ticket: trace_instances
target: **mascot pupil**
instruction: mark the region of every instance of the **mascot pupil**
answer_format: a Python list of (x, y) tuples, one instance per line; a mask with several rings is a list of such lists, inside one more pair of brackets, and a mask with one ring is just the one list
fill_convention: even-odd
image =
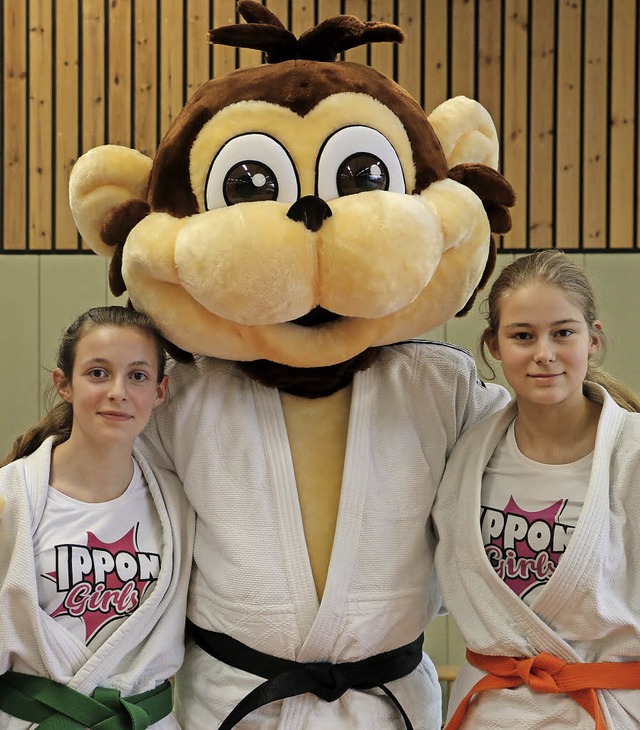
[(492, 234), (509, 231), (513, 189), (497, 171), (498, 145), (494, 124), (482, 105), (464, 97), (450, 98), (428, 116), (406, 91), (372, 67), (335, 60), (342, 51), (371, 42), (402, 42), (397, 26), (345, 16), (332, 17), (296, 38), (265, 5), (245, 0), (237, 4), (244, 23), (211, 30), (210, 42), (262, 50), (268, 63), (208, 81), (193, 94), (163, 139), (153, 160), (137, 151), (112, 144), (92, 149), (80, 158), (70, 176), (70, 204), (80, 235), (97, 253), (111, 258), (110, 286), (116, 296), (128, 291), (131, 305), (152, 317), (172, 346), (171, 395), (144, 435), (149, 461), (178, 474), (199, 518), (188, 612), (193, 636), (176, 687), (178, 709), (187, 728), (210, 728), (216, 719), (225, 730), (245, 718), (259, 728), (412, 727), (433, 730), (440, 727), (440, 691), (434, 666), (421, 650), (423, 628), (439, 610), (439, 596), (434, 583), (430, 510), (448, 453), (461, 432), (508, 401), (505, 391), (479, 383), (470, 354), (447, 344), (408, 340), (467, 311), (493, 269), (496, 254)]

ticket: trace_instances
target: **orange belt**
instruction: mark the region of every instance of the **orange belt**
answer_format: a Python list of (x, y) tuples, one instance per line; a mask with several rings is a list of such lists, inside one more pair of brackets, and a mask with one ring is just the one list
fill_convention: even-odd
[(595, 721), (595, 730), (606, 730), (595, 689), (640, 689), (640, 662), (617, 662), (569, 663), (546, 652), (527, 658), (482, 655), (467, 649), (466, 655), (469, 663), (488, 674), (478, 681), (462, 701), (446, 726), (445, 730), (456, 730), (461, 727), (473, 695), (486, 690), (513, 688), (526, 684), (533, 692), (566, 694), (584, 708)]

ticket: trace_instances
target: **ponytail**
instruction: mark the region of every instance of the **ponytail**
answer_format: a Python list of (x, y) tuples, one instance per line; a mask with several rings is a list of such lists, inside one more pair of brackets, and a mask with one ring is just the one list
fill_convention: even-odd
[(9, 453), (0, 464), (1, 467), (36, 451), (49, 436), (55, 436), (55, 446), (65, 441), (70, 437), (73, 418), (72, 404), (62, 401), (51, 408), (45, 416), (35, 425), (30, 428), (15, 440)]
[(602, 386), (619, 406), (628, 411), (633, 412), (640, 412), (640, 396), (627, 386), (596, 364), (590, 363), (586, 375), (586, 380)]

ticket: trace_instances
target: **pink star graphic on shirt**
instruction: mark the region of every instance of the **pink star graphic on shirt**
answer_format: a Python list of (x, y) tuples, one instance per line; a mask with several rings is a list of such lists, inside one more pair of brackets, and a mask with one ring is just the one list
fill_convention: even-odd
[[(135, 536), (137, 525), (120, 538), (112, 543), (104, 542), (91, 532), (87, 532), (86, 548), (79, 546), (57, 546), (56, 550), (64, 550), (68, 561), (74, 563), (70, 569), (72, 578), (66, 580), (64, 597), (59, 607), (52, 612), (51, 616), (71, 615), (81, 619), (85, 626), (85, 640), (87, 644), (110, 622), (129, 615), (137, 609), (147, 588), (158, 577), (147, 570), (142, 578)], [(60, 577), (58, 570), (48, 574), (58, 585)]]

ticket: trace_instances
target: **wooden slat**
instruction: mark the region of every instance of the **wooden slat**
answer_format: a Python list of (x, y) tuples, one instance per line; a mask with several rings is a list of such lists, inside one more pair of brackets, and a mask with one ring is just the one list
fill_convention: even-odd
[(68, 202), (69, 175), (78, 155), (78, 123), (79, 109), (78, 86), (79, 56), (79, 24), (77, 0), (56, 0), (56, 21), (55, 76), (55, 164), (55, 248), (59, 250), (73, 250), (78, 248), (78, 236)]
[[(371, 45), (371, 65), (382, 73), (392, 78), (394, 74), (394, 44), (388, 43), (375, 43)], [(386, 0), (371, 0), (371, 19), (390, 23), (394, 23), (393, 7), (391, 3)]]
[[(249, 68), (261, 65), (262, 61), (262, 52), (252, 49), (240, 49), (238, 54), (239, 58), (239, 68)], [(274, 8), (270, 8), (273, 13)], [(245, 22), (243, 19), (241, 22)]]
[(523, 202), (528, 199), (527, 139), (528, 135), (527, 111), (528, 107), (527, 79), (528, 69), (527, 47), (528, 3), (524, 0), (507, 0), (505, 14), (505, 44), (503, 56), (504, 62), (509, 71), (505, 76), (504, 95), (503, 138), (504, 142), (503, 155), (505, 175), (512, 185), (521, 202), (512, 211), (512, 230), (505, 237), (505, 243), (510, 248), (525, 248), (527, 240), (527, 209)]
[(531, 100), (529, 139), (529, 187), (530, 193), (528, 197), (529, 211), (529, 246), (533, 248), (544, 248), (551, 247), (553, 240), (553, 148), (554, 121), (555, 3), (546, 2), (532, 3), (531, 30)]
[(187, 30), (186, 49), (186, 98), (191, 97), (195, 90), (211, 78), (210, 73), (210, 60), (212, 51), (207, 39), (207, 33), (210, 28), (210, 20), (209, 3), (203, 0), (188, 0), (187, 7), (187, 19), (186, 26)]
[(584, 23), (585, 46), (584, 51), (584, 130), (582, 154), (583, 160), (582, 185), (583, 244), (585, 248), (603, 248), (607, 241), (606, 214), (607, 192), (607, 151), (608, 101), (607, 97), (608, 33), (608, 3), (598, 2), (587, 2)]
[(184, 17), (182, 0), (164, 0), (161, 7), (160, 26), (160, 37), (159, 102), (159, 113), (160, 135), (162, 138), (184, 105), (183, 72), (183, 39)]
[(26, 4), (13, 2), (4, 4), (3, 32), (4, 36), (4, 74), (3, 83), (4, 89), (3, 188), (3, 207), (4, 229), (2, 237), (2, 248), (9, 250), (22, 250), (26, 248), (27, 238), (26, 222), (27, 184), (27, 98), (27, 73), (26, 40), (27, 29)]
[(131, 0), (111, 0), (109, 4), (108, 21), (108, 142), (112, 144), (131, 146), (131, 115), (132, 109), (131, 96), (132, 92), (131, 85), (132, 68), (131, 49), (131, 25), (132, 15)]
[(52, 41), (50, 30), (52, 26), (52, 8), (49, 0), (30, 0), (29, 5), (29, 140), (28, 191), (29, 200), (33, 202), (29, 209), (29, 249), (34, 250), (45, 250), (52, 248), (52, 136), (53, 132)]
[[(106, 70), (105, 65), (106, 28), (103, 14), (104, 4), (101, 0), (83, 0), (81, 22), (82, 57), (81, 61), (82, 95), (82, 116), (81, 153), (106, 142), (105, 117)], [(83, 249), (88, 250), (87, 244), (82, 242)]]
[[(344, 7), (345, 14), (353, 15), (363, 21), (367, 20), (368, 5), (367, 0), (345, 0)], [(343, 55), (346, 61), (364, 64), (367, 64), (367, 46), (363, 45), (349, 50)], [(338, 6), (338, 10), (336, 14), (340, 14), (340, 10)]]
[(83, 0), (82, 9), (82, 152), (86, 151), (98, 145), (105, 143), (105, 52), (105, 26), (103, 14), (104, 4), (101, 0)]
[[(236, 69), (236, 48), (217, 44), (213, 46), (213, 74), (215, 78), (224, 75)], [(232, 24), (236, 22), (235, 0), (215, 0), (213, 7), (213, 20), (212, 27), (215, 28)]]
[(635, 208), (634, 170), (629, 161), (633, 159), (635, 131), (637, 120), (635, 116), (635, 108), (640, 80), (637, 76), (636, 55), (639, 40), (636, 35), (636, 9), (633, 4), (624, 0), (614, 0), (612, 18), (611, 69), (611, 123), (609, 150), (610, 155), (609, 186), (609, 194), (611, 202), (611, 213), (609, 223), (609, 238), (611, 246), (619, 248), (627, 248), (632, 246), (634, 237), (634, 217), (623, 212), (631, 211)]
[(449, 97), (448, 84), (448, 0), (426, 0), (425, 5), (424, 30), (424, 94), (423, 105), (425, 110), (428, 114)]
[[(316, 4), (318, 11), (318, 22), (337, 16), (341, 14), (341, 0), (316, 0)], [(269, 0), (269, 8), (274, 5), (273, 0)], [(286, 0), (279, 0), (280, 4)]]
[(399, 14), (398, 23), (405, 35), (405, 41), (398, 46), (398, 83), (410, 93), (420, 105), (423, 101), (422, 94), (421, 62), (422, 37), (422, 27), (420, 9), (420, 5), (412, 0), (401, 0), (399, 4)]
[(482, 0), (481, 9), (478, 19), (478, 99), (490, 114), (500, 135), (502, 102), (502, 45), (501, 40), (503, 20), (502, 15), (501, 0)]
[(558, 248), (575, 249), (581, 245), (580, 222), (581, 156), (580, 100), (581, 96), (581, 36), (582, 14), (581, 4), (568, 0), (560, 0), (558, 7), (558, 29), (556, 139), (556, 162), (555, 169), (556, 201), (555, 243)]
[(157, 119), (158, 81), (157, 56), (157, 3), (147, 2), (136, 2), (134, 18), (134, 56), (133, 60), (134, 76), (134, 148), (152, 158), (159, 141), (157, 137), (158, 123)]
[(292, 4), (291, 17), (291, 31), (298, 37), (305, 31), (314, 26), (314, 4), (313, 0), (298, 0)]
[(456, 96), (462, 94), (474, 99), (476, 94), (475, 83), (475, 63), (476, 59), (475, 34), (475, 4), (466, 0), (452, 0), (451, 39), (451, 96)]
[[(289, 11), (289, 4), (288, 0), (267, 0), (266, 5), (270, 10), (282, 23), (288, 29), (290, 24)], [(318, 4), (321, 4), (322, 0), (319, 0)], [(320, 14), (321, 19), (325, 17)]]

